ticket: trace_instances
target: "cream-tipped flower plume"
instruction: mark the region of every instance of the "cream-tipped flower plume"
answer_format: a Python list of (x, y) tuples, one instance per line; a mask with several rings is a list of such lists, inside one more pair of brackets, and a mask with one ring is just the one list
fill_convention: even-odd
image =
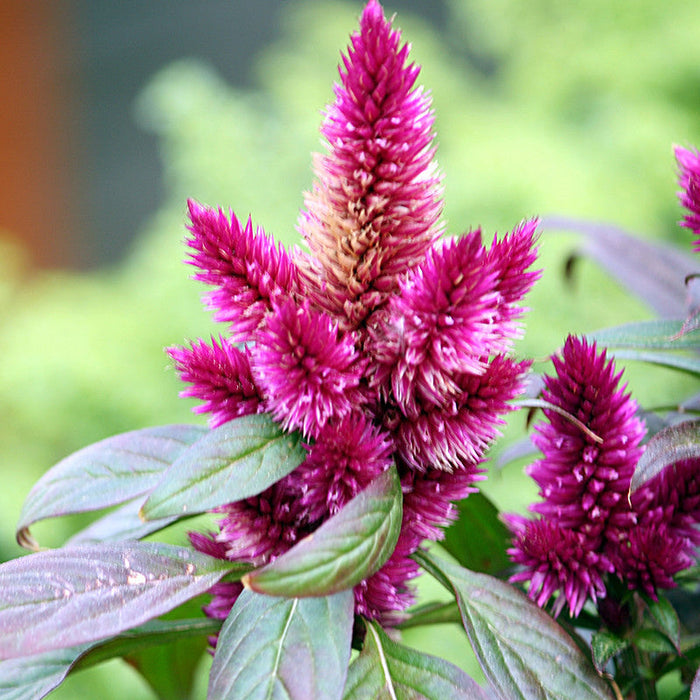
[[(195, 548), (219, 557), (261, 564), (272, 560), (328, 519), (393, 463), (397, 465), (404, 493), (403, 527), (395, 552), (380, 570), (355, 588), (355, 610), (364, 616), (390, 621), (414, 600), (408, 583), (419, 571), (411, 556), (425, 539), (437, 540), (456, 513), (451, 502), (466, 497), (483, 474), (484, 451), (497, 435), (510, 399), (518, 395), (529, 364), (511, 359), (512, 340), (519, 335), (520, 301), (536, 280), (535, 221), (524, 222), (502, 239), (484, 246), (479, 230), (453, 240), (441, 240), (442, 187), (436, 162), (431, 101), (416, 84), (419, 68), (408, 61), (408, 49), (375, 0), (369, 1), (342, 63), (334, 103), (327, 108), (321, 130), (328, 152), (315, 158), (315, 180), (297, 225), (309, 252), (287, 251), (248, 221), (190, 202), (190, 262), (198, 268), (196, 278), (214, 287), (207, 298), (217, 320), (227, 324), (230, 336), (169, 350), (182, 379), (191, 386), (182, 393), (204, 401), (197, 410), (210, 412), (213, 427), (247, 413), (268, 412), (286, 431), (300, 430), (307, 444), (308, 457), (295, 471), (256, 497), (222, 507), (218, 533), (191, 535)], [(240, 584), (217, 584), (208, 614), (224, 617), (240, 590)]]

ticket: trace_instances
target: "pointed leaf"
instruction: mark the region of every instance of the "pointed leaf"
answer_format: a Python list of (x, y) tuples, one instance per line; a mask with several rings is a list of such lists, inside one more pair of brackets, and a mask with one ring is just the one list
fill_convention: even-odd
[(313, 533), (269, 564), (246, 575), (241, 579), (244, 586), (261, 593), (299, 597), (328, 595), (354, 586), (377, 571), (393, 552), (400, 532), (402, 516), (402, 495), (400, 482), (394, 465), (373, 480), (367, 488), (352, 499), (335, 515), (325, 522)]
[(429, 700), (498, 700), (499, 696), (491, 689), (485, 690), (459, 668), (442, 659), (416, 651), (392, 641), (377, 624), (366, 622), (367, 632), (363, 649), (350, 667), (343, 700), (414, 700), (418, 698)]
[(32, 489), (24, 504), (17, 527), (19, 543), (37, 549), (27, 528), (39, 520), (68, 514), (102, 509), (119, 504), (146, 493), (158, 483), (165, 471), (185, 449), (206, 433), (206, 428), (190, 425), (168, 425), (133, 431), (111, 437), (84, 448), (61, 461), (42, 476)]
[(151, 520), (176, 515), (201, 513), (219, 506), (256, 495), (288, 474), (305, 459), (306, 453), (298, 433), (286, 434), (266, 413), (240, 417), (210, 431), (177, 459), (150, 495), (140, 512), (144, 519)]
[(167, 518), (144, 522), (139, 516), (138, 511), (143, 499), (139, 498), (127, 503), (95, 521), (69, 539), (65, 545), (70, 546), (98, 542), (114, 542), (135, 539), (140, 539), (159, 531), (180, 520), (181, 516), (172, 516)]
[(647, 443), (645, 451), (637, 464), (630, 485), (630, 493), (634, 492), (645, 483), (663, 471), (665, 467), (680, 460), (700, 457), (700, 421), (695, 420), (673, 425), (660, 431)]
[(696, 331), (680, 336), (683, 325), (683, 320), (654, 320), (650, 321), (634, 322), (599, 330), (588, 334), (588, 339), (595, 340), (598, 344), (616, 348), (632, 348), (678, 350), (687, 349), (698, 349), (700, 345), (700, 331)]
[(195, 620), (153, 621), (105, 642), (90, 643), (30, 656), (0, 661), (0, 696), (5, 700), (40, 700), (60, 685), (71, 671), (91, 666), (111, 658), (122, 656), (130, 650), (158, 645), (168, 645), (175, 641), (195, 637), (203, 637), (217, 631), (220, 626), (218, 621), (200, 618)]
[[(462, 565), (472, 570), (496, 575), (511, 564), (506, 552), (510, 542), (509, 532), (499, 517), (498, 510), (484, 494), (477, 492), (456, 504), (459, 514), (457, 520), (447, 528), (441, 546), (454, 557)], [(476, 532), (480, 533), (478, 537), (473, 536)]]
[(413, 556), (422, 566), (456, 596), (463, 622), (473, 648), (486, 677), (502, 696), (511, 700), (612, 700), (613, 696), (609, 687), (596, 673), (591, 663), (583, 654), (568, 634), (548, 615), (514, 587), (490, 576), (473, 572), (420, 551)]
[(695, 676), (690, 689), (690, 696), (689, 700), (700, 700), (700, 667), (696, 672)]
[(267, 700), (271, 698), (294, 700), (332, 700), (341, 698), (350, 657), (354, 601), (352, 591), (346, 591), (328, 597), (296, 599), (262, 596), (244, 589), (220, 631), (209, 681), (208, 700), (234, 700), (239, 698)]
[(230, 571), (245, 571), (247, 567), (207, 556), (192, 550), (164, 544), (134, 542), (88, 545), (36, 553), (0, 565), (0, 659), (24, 656), (76, 645), (109, 637), (141, 624), (178, 606), (189, 599), (204, 592)]
[(646, 303), (660, 315), (668, 318), (678, 317), (685, 312), (685, 299), (684, 278), (696, 270), (698, 266), (692, 256), (670, 246), (647, 240), (610, 225), (552, 217), (541, 222), (543, 229), (555, 229), (575, 231), (584, 235), (586, 240), (582, 252), (596, 261), (615, 279)]
[(643, 652), (672, 654), (676, 653), (676, 649), (670, 639), (664, 634), (658, 630), (654, 629), (641, 629), (634, 634), (632, 640), (634, 645)]
[(92, 645), (85, 644), (78, 646), (55, 650), (41, 654), (19, 658), (14, 658), (0, 661), (0, 697), (4, 700), (39, 700), (45, 697), (63, 682), (77, 659)]
[(595, 667), (598, 672), (602, 674), (607, 664), (612, 658), (625, 649), (630, 646), (630, 641), (607, 631), (602, 631), (594, 634), (591, 641), (591, 648)]

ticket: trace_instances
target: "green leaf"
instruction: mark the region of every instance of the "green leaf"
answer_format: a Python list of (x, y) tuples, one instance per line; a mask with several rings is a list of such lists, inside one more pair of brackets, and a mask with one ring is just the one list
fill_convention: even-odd
[(595, 340), (599, 344), (611, 347), (659, 349), (675, 350), (688, 349), (696, 349), (700, 347), (700, 331), (696, 331), (680, 336), (683, 326), (683, 320), (650, 320), (652, 321), (635, 322), (600, 330), (587, 334), (588, 338)]
[(416, 651), (392, 641), (376, 623), (366, 622), (366, 635), (363, 650), (350, 666), (343, 700), (414, 700), (418, 698), (428, 700), (499, 700), (492, 688), (487, 692), (459, 668), (442, 659)]
[(47, 695), (61, 684), (68, 674), (77, 658), (92, 645), (86, 644), (79, 646), (56, 650), (47, 653), (21, 658), (16, 658), (0, 661), (0, 696), (5, 700), (39, 700)]
[(208, 700), (221, 700), (286, 698), (290, 700), (330, 700), (341, 698), (350, 658), (354, 602), (352, 591), (346, 591), (328, 597), (299, 599), (262, 596), (245, 589), (236, 601), (220, 632), (209, 680)]
[(611, 659), (630, 645), (630, 641), (607, 631), (602, 631), (594, 634), (591, 641), (591, 646), (594, 665), (598, 672), (602, 674), (607, 663)]
[(206, 432), (205, 428), (189, 425), (168, 425), (129, 432), (111, 437), (84, 448), (61, 461), (40, 478), (28, 495), (21, 512), (17, 529), (17, 538), (20, 544), (32, 549), (39, 549), (27, 529), (31, 524), (46, 518), (101, 509), (116, 505), (145, 494), (158, 483), (164, 472), (186, 448), (190, 446)]
[(141, 624), (178, 606), (187, 600), (206, 591), (227, 573), (246, 571), (247, 566), (213, 558), (190, 549), (157, 543), (132, 541), (124, 543), (87, 545), (41, 552), (0, 565), (0, 659), (26, 656), (107, 638)]
[(378, 476), (368, 486), (314, 532), (269, 564), (246, 575), (241, 579), (244, 586), (261, 593), (299, 597), (328, 595), (354, 586), (377, 571), (393, 552), (400, 532), (402, 517), (402, 491), (396, 468), (392, 467)]
[(506, 569), (511, 564), (506, 552), (510, 539), (508, 530), (500, 519), (498, 511), (494, 504), (482, 493), (478, 492), (472, 494), (457, 504), (459, 514), (457, 520), (446, 529), (444, 540), (439, 544), (462, 565), (472, 570), (496, 575)]
[(657, 600), (648, 600), (647, 603), (648, 610), (659, 629), (672, 643), (680, 654), (681, 631), (680, 626), (680, 621), (676, 610), (666, 597), (659, 595)]
[(94, 665), (111, 658), (122, 656), (136, 648), (140, 649), (157, 645), (168, 645), (176, 641), (196, 637), (202, 638), (217, 631), (221, 624), (217, 621), (200, 618), (195, 620), (153, 621), (105, 642), (85, 644), (26, 657), (9, 659), (0, 662), (0, 696), (5, 700), (40, 700), (60, 685), (70, 672)]
[(641, 629), (634, 634), (632, 640), (633, 644), (640, 650), (644, 652), (673, 654), (678, 653), (670, 639), (664, 634), (658, 630), (654, 629)]
[(695, 375), (700, 375), (700, 359), (692, 356), (674, 354), (670, 353), (641, 351), (630, 349), (621, 349), (613, 351), (616, 359), (638, 361), (644, 362), (682, 371)]
[(645, 451), (637, 464), (630, 485), (630, 494), (635, 491), (648, 481), (663, 471), (665, 467), (680, 460), (700, 457), (700, 421), (696, 420), (673, 425), (660, 431), (647, 443)]
[(306, 453), (298, 433), (286, 434), (266, 413), (240, 417), (210, 431), (175, 461), (152, 492), (141, 510), (141, 516), (147, 521), (176, 515), (201, 513), (219, 506), (256, 495), (288, 474), (305, 459)]
[(417, 562), (455, 595), (461, 612), (463, 624), (486, 677), (502, 696), (511, 700), (529, 700), (536, 698), (543, 700), (609, 700), (613, 697), (610, 688), (596, 673), (591, 663), (583, 654), (568, 634), (548, 615), (514, 587), (488, 575), (475, 573), (451, 563), (437, 559), (420, 550), (414, 556)]

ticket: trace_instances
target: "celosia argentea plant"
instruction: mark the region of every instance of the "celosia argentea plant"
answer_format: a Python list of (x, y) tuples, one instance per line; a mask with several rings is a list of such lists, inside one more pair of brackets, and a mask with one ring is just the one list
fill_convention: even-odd
[[(28, 527), (42, 518), (113, 508), (59, 549), (37, 552), (0, 566), (0, 689), (4, 698), (42, 698), (72, 670), (115, 656), (127, 657), (163, 698), (176, 697), (148, 671), (153, 647), (199, 649), (206, 639), (213, 657), (207, 696), (212, 700), (232, 698), (355, 699), (376, 698), (553, 699), (657, 698), (657, 681), (674, 672), (678, 698), (699, 692), (700, 629), (690, 612), (698, 601), (695, 564), (700, 536), (700, 437), (691, 416), (698, 399), (663, 415), (642, 410), (622, 385), (614, 354), (700, 374), (695, 278), (689, 278), (690, 308), (675, 321), (655, 321), (609, 329), (589, 338), (570, 336), (553, 356), (552, 375), (535, 382), (530, 362), (513, 356), (525, 296), (539, 276), (536, 259), (537, 220), (524, 221), (503, 237), (484, 243), (479, 229), (453, 239), (443, 235), (441, 177), (434, 159), (433, 114), (405, 45), (376, 0), (369, 0), (341, 63), (339, 83), (321, 129), (328, 150), (315, 161), (315, 179), (297, 225), (306, 249), (286, 251), (249, 220), (190, 200), (187, 246), (197, 279), (211, 286), (207, 301), (222, 329), (220, 336), (167, 350), (209, 427), (171, 425), (128, 432), (85, 448), (52, 468), (31, 491), (20, 517), (18, 540), (39, 550)], [(541, 490), (532, 517), (500, 513), (475, 487), (486, 475), (486, 451), (514, 406), (543, 410), (546, 421), (535, 425), (534, 447), (542, 453), (527, 469)], [(402, 628), (437, 623), (460, 623), (483, 670), (482, 686), (452, 664), (401, 644)], [(700, 156), (678, 148), (682, 204), (690, 211), (684, 222), (700, 238)], [(214, 531), (194, 528), (183, 547), (144, 539), (186, 517), (213, 512)], [(416, 606), (413, 580), (423, 570), (448, 590), (452, 602)], [(594, 229), (600, 261), (628, 280), (607, 250), (625, 234)], [(672, 269), (649, 244), (637, 243), (643, 256)], [(442, 559), (429, 544), (440, 540), (453, 559)], [(180, 689), (178, 697), (189, 697), (190, 668)]]

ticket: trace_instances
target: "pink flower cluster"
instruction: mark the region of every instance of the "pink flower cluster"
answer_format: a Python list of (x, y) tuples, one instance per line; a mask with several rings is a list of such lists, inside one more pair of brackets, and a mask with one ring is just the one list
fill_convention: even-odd
[[(442, 183), (434, 160), (433, 117), (427, 97), (415, 84), (420, 69), (408, 61), (408, 49), (374, 0), (369, 0), (343, 61), (333, 103), (327, 110), (321, 130), (329, 151), (315, 160), (316, 179), (298, 223), (308, 251), (287, 251), (250, 223), (190, 201), (190, 262), (199, 269), (195, 277), (213, 287), (207, 299), (216, 319), (228, 325), (228, 336), (169, 349), (182, 379), (190, 385), (183, 393), (204, 402), (195, 410), (210, 413), (212, 427), (250, 413), (268, 412), (287, 430), (302, 432), (309, 456), (294, 472), (257, 496), (218, 509), (222, 517), (216, 534), (192, 533), (193, 546), (215, 556), (261, 564), (278, 556), (329, 518), (392, 463), (397, 465), (404, 493), (403, 525), (397, 548), (383, 568), (355, 588), (356, 612), (370, 618), (389, 619), (413, 600), (408, 582), (419, 569), (409, 557), (425, 539), (438, 540), (455, 513), (452, 501), (466, 497), (482, 474), (483, 453), (498, 431), (509, 401), (519, 393), (528, 362), (516, 362), (510, 355), (522, 311), (519, 303), (539, 275), (534, 270), (536, 220), (523, 223), (508, 235), (485, 246), (478, 230), (456, 240), (441, 241)], [(224, 618), (239, 592), (237, 584), (219, 584), (208, 614)]]
[(655, 597), (657, 589), (673, 587), (673, 576), (693, 563), (700, 535), (700, 460), (683, 460), (671, 465), (628, 499), (630, 481), (643, 450), (640, 444), (646, 430), (637, 415), (637, 403), (619, 385), (622, 372), (616, 374), (614, 362), (585, 340), (569, 336), (560, 356), (553, 359), (556, 376), (545, 378), (544, 399), (582, 422), (593, 434), (587, 434), (565, 416), (550, 409), (543, 410), (548, 421), (538, 424), (533, 440), (544, 456), (526, 470), (539, 486), (543, 501), (530, 507), (540, 517), (534, 520), (511, 514), (506, 519), (513, 533), (513, 545), (509, 552), (514, 562), (522, 566), (510, 581), (529, 581), (529, 595), (542, 607), (558, 592), (552, 611), (557, 616), (567, 604), (572, 616), (577, 616), (588, 599), (595, 601), (606, 596), (606, 576), (614, 574), (630, 588)]
[(678, 195), (680, 202), (688, 211), (681, 224), (692, 231), (696, 237), (693, 248), (695, 252), (700, 252), (700, 153), (696, 150), (691, 150), (676, 146), (675, 154), (679, 169), (679, 182), (680, 188)]

